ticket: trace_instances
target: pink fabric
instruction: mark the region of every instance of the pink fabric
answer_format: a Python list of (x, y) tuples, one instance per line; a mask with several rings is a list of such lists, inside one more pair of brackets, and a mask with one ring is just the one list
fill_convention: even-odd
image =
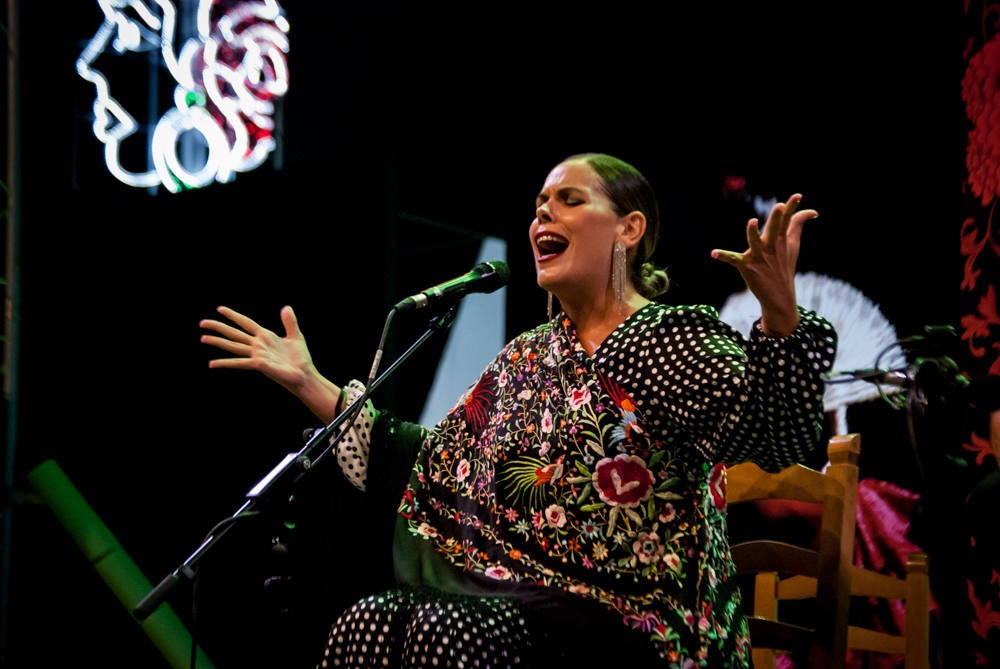
[[(867, 478), (859, 481), (856, 519), (855, 564), (869, 569), (904, 577), (907, 557), (910, 552), (925, 550), (907, 539), (911, 518), (918, 500), (918, 494), (886, 481)], [(868, 619), (866, 623), (879, 630), (896, 633), (901, 629), (905, 615), (905, 606), (900, 602), (888, 602), (873, 600), (870, 609), (862, 612)], [(903, 657), (848, 651), (848, 669), (898, 669), (903, 667)], [(789, 657), (778, 657), (777, 669), (794, 669), (794, 664)], [(766, 515), (785, 516), (788, 510), (780, 511), (769, 508), (764, 510)], [(936, 607), (932, 596), (930, 610), (935, 611)]]
[[(870, 478), (859, 480), (854, 560), (855, 564), (870, 569), (903, 577), (908, 553), (923, 550), (907, 538), (911, 518), (919, 498), (917, 494), (889, 482)], [(871, 608), (865, 612), (869, 616), (872, 628), (897, 634), (902, 628), (905, 617), (905, 605), (899, 601), (887, 602), (873, 599)], [(848, 651), (848, 668), (863, 667), (867, 669), (893, 669), (903, 666), (903, 658), (872, 653), (866, 658), (864, 652)]]

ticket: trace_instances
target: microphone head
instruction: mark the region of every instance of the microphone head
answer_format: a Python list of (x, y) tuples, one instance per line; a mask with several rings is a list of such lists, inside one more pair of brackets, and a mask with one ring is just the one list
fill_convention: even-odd
[(479, 263), (471, 270), (480, 277), (477, 282), (479, 292), (490, 293), (504, 286), (508, 283), (510, 274), (507, 264), (501, 261), (492, 260)]

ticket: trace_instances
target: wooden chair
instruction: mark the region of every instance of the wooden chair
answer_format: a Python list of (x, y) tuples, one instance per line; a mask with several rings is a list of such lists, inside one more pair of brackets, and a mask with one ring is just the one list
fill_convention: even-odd
[[(801, 541), (775, 540), (762, 532), (763, 538), (748, 538), (732, 545), (732, 556), (742, 581), (752, 578), (753, 604), (749, 621), (754, 669), (774, 668), (778, 654), (789, 654), (797, 667), (816, 669), (842, 669), (846, 666), (847, 632), (850, 598), (848, 589), (854, 526), (853, 509), (846, 498), (845, 485), (831, 474), (795, 464), (776, 473), (769, 473), (752, 463), (741, 463), (727, 469), (727, 501), (731, 515), (734, 505), (779, 502), (803, 509), (810, 507), (819, 518), (818, 533), (814, 536), (803, 536)], [(785, 599), (802, 599), (809, 607), (794, 607), (795, 620), (786, 613), (791, 607), (780, 605)]]
[[(790, 546), (787, 541), (749, 540), (733, 544), (733, 554), (739, 574), (753, 574), (753, 612), (750, 619), (754, 669), (774, 667), (778, 654), (791, 653), (797, 667), (845, 667), (849, 650), (902, 655), (906, 669), (927, 669), (929, 665), (930, 593), (926, 554), (910, 554), (903, 577), (875, 572), (853, 564), (860, 448), (860, 435), (854, 433), (831, 437), (827, 447), (829, 463), (824, 474), (796, 465), (777, 474), (767, 474), (751, 463), (728, 468), (728, 504), (781, 500), (818, 506), (810, 515), (819, 517), (817, 535), (801, 537), (802, 546)], [(869, 602), (879, 599), (903, 601), (906, 613), (905, 630), (896, 634), (865, 626), (851, 617), (851, 602)], [(791, 625), (781, 615), (784, 601), (810, 602), (808, 625)], [(768, 564), (769, 554), (798, 554), (797, 563), (788, 559)], [(814, 486), (814, 490), (803, 492), (797, 488)]]
[(864, 598), (870, 601), (881, 599), (889, 601), (898, 600), (905, 604), (905, 619), (903, 631), (897, 632), (878, 630), (873, 627), (851, 624), (848, 628), (848, 649), (859, 651), (902, 656), (904, 669), (930, 669), (930, 593), (927, 555), (921, 551), (908, 554), (904, 577), (881, 573), (856, 566), (851, 567), (851, 593), (854, 598)]
[[(866, 603), (871, 610), (882, 600), (886, 603), (898, 601), (904, 605), (904, 628), (896, 632), (876, 629), (870, 621), (849, 616), (847, 650), (902, 656), (905, 669), (928, 669), (930, 664), (930, 587), (928, 569), (928, 556), (922, 552), (913, 552), (908, 555), (902, 576), (875, 571), (857, 565), (853, 559), (858, 497), (859, 470), (857, 464), (860, 456), (861, 438), (858, 433), (833, 436), (828, 445), (828, 456), (830, 464), (826, 472), (845, 486), (845, 507), (851, 511), (850, 531), (852, 558), (849, 570), (850, 594), (856, 610), (864, 611)], [(804, 583), (806, 593), (810, 584)]]

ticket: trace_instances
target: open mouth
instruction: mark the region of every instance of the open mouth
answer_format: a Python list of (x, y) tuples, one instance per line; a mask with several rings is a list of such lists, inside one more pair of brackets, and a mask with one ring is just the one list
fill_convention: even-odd
[(535, 241), (539, 254), (540, 259), (545, 258), (562, 253), (568, 246), (568, 240), (558, 235), (547, 233), (537, 237)]

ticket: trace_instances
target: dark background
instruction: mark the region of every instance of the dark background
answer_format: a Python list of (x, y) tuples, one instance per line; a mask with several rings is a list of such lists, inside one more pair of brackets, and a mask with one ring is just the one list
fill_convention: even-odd
[[(278, 386), (257, 375), (207, 369), (213, 351), (200, 344), (198, 322), (224, 303), (280, 332), (279, 307), (293, 304), (319, 367), (336, 382), (367, 376), (388, 309), (396, 300), (471, 269), (483, 234), (504, 238), (509, 250), (507, 337), (545, 318), (545, 294), (535, 285), (527, 235), (535, 195), (551, 166), (570, 153), (599, 150), (624, 157), (645, 172), (660, 194), (665, 227), (657, 258), (675, 278), (664, 302), (721, 304), (742, 286), (735, 271), (708, 258), (712, 247), (744, 249), (748, 204), (721, 195), (725, 176), (745, 176), (751, 193), (782, 199), (798, 190), (821, 215), (806, 228), (799, 269), (842, 278), (870, 297), (902, 336), (955, 318), (961, 269), (957, 245), (962, 174), (961, 53), (956, 7), (863, 3), (712, 3), (699, 10), (650, 3), (530, 4), (282, 2), (289, 24), (291, 85), (280, 106), (279, 148), (263, 166), (226, 184), (174, 195), (131, 188), (109, 176), (88, 125), (92, 88), (75, 74), (74, 60), (101, 20), (95, 2), (20, 3), (20, 285), (18, 382), (12, 403), (16, 485), (8, 510), (13, 519), (5, 665), (14, 668), (69, 666), (158, 667), (165, 663), (43, 504), (34, 503), (23, 475), (42, 461), (55, 459), (154, 585), (180, 565), (215, 525), (237, 511), (251, 486), (302, 442), (301, 432), (316, 420)], [(260, 516), (237, 525), (202, 559), (197, 587), (183, 579), (168, 598), (219, 669), (241, 666), (309, 667), (320, 657), (329, 619), (346, 603), (384, 581), (388, 554), (369, 504), (322, 466), (293, 491), (282, 491)], [(375, 401), (416, 420), (443, 340), (434, 339), (377, 391)], [(395, 319), (385, 358), (397, 356), (428, 325), (423, 318)], [(292, 594), (279, 600), (265, 592), (264, 580), (276, 574), (294, 576)], [(291, 540), (291, 552), (281, 561), (270, 550), (276, 534)], [(888, 438), (880, 459), (890, 464), (898, 455)]]

